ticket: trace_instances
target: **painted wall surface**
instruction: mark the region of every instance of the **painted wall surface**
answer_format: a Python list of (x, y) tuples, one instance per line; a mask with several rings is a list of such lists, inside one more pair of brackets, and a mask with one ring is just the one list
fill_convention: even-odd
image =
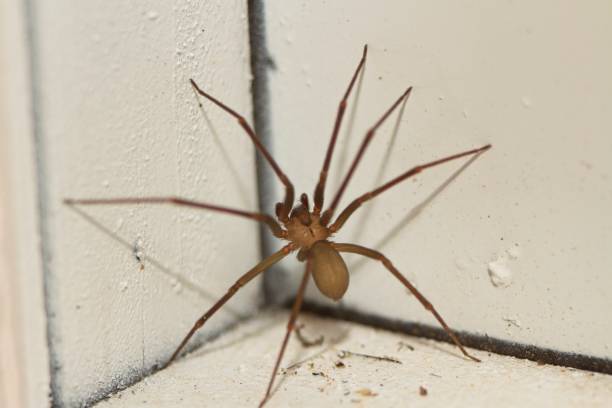
[[(247, 11), (245, 2), (139, 1), (35, 2), (36, 60), (40, 134), (42, 209), (46, 243), (45, 269), (51, 355), (53, 396), (65, 406), (78, 406), (134, 379), (168, 358), (193, 323), (241, 275), (259, 259), (258, 226), (248, 220), (169, 206), (138, 205), (105, 207), (68, 207), (61, 202), (65, 198), (101, 198), (173, 195), (253, 210), (257, 204), (252, 144), (233, 119), (207, 102), (201, 109), (188, 81), (192, 77), (203, 87), (250, 118), (251, 112)], [(255, 310), (260, 298), (256, 283), (246, 288), (210, 321), (200, 340)]]
[[(370, 45), (366, 70), (349, 105), (332, 167), (327, 195), (333, 195), (365, 132), (408, 86), (415, 87), (394, 135), (398, 115), (393, 115), (371, 144), (339, 207), (415, 165), (492, 142), (494, 148), (469, 164), (467, 159), (432, 169), (382, 195), (359, 210), (335, 238), (338, 242), (354, 242), (380, 250), (428, 297), (453, 328), (529, 344), (612, 359), (611, 287), (612, 197), (612, 79), (611, 2), (477, 2), (335, 1), (267, 2), (267, 39), (275, 69), (271, 71), (273, 150), (279, 162), (296, 184), (297, 192), (313, 192), (340, 99), (360, 58), (363, 44)], [(438, 325), (433, 318), (381, 265), (348, 255), (352, 281), (343, 306), (387, 317)], [(309, 298), (322, 300), (311, 285)], [(301, 274), (296, 265), (294, 288)]]

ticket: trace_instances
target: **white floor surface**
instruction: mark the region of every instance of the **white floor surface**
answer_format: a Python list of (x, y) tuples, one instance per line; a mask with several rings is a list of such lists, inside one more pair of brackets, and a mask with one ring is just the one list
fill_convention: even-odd
[[(322, 345), (306, 347), (292, 337), (276, 380), (273, 394), (266, 407), (409, 407), (612, 407), (612, 376), (562, 367), (543, 365), (530, 361), (478, 351), (472, 352), (484, 361), (478, 364), (465, 359), (452, 345), (390, 332), (361, 325), (304, 314), (299, 320), (304, 338), (312, 340), (324, 336)], [(168, 368), (98, 404), (96, 408), (144, 407), (257, 407), (266, 387), (285, 330), (288, 314), (283, 311), (262, 313), (259, 317), (244, 323)], [(183, 333), (176, 333), (178, 342)]]

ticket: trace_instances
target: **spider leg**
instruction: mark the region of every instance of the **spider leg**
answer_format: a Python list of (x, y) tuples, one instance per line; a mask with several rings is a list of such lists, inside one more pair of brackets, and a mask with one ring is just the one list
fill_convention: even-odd
[(308, 283), (311, 271), (311, 264), (310, 259), (307, 259), (305, 271), (293, 305), (291, 314), (287, 326), (287, 330), (280, 349), (266, 392), (259, 406), (261, 408), (267, 401), (270, 395), (274, 382), (275, 377), (286, 348), (291, 333), (295, 327), (295, 323), (301, 308), (303, 299), (303, 296)]
[(405, 287), (409, 289), (412, 294), (418, 299), (425, 309), (431, 312), (455, 344), (465, 356), (477, 362), (481, 361), (467, 352), (455, 334), (446, 323), (430, 302), (406, 279), (382, 253), (362, 246), (346, 243), (332, 243), (333, 247), (340, 252), (345, 252), (354, 253), (380, 261)]
[(294, 249), (293, 244), (289, 244), (259, 263), (237, 280), (219, 300), (204, 314), (198, 319), (167, 362), (161, 369), (165, 368), (174, 361), (184, 347), (194, 334), (207, 322), (209, 318), (225, 304), (239, 289), (265, 270), (285, 257)]
[(479, 148), (463, 152), (427, 163), (416, 166), (379, 187), (359, 197), (349, 204), (340, 214), (334, 222), (329, 228), (332, 233), (337, 232), (344, 224), (357, 208), (358, 208), (365, 202), (373, 198), (401, 182), (417, 174), (426, 169), (466, 156), (479, 154), (491, 148), (491, 144), (489, 144)]
[(143, 197), (139, 198), (121, 198), (99, 199), (64, 199), (64, 203), (68, 205), (103, 205), (140, 204), (144, 203), (153, 204), (170, 204), (174, 205), (192, 207), (210, 210), (251, 219), (266, 224), (274, 235), (279, 238), (286, 238), (286, 232), (271, 215), (263, 213), (251, 212), (200, 202), (185, 199), (177, 197)]
[(271, 155), (261, 142), (255, 132), (243, 116), (214, 97), (200, 89), (193, 79), (189, 79), (191, 84), (197, 93), (206, 98), (234, 117), (249, 136), (256, 147), (263, 155), (269, 163), (285, 188), (285, 196), (283, 205), (281, 209), (279, 218), (284, 222), (288, 221), (288, 215), (293, 206), (294, 196), (294, 187), (286, 175), (285, 175)]
[(333, 200), (331, 205), (323, 214), (321, 218), (321, 224), (326, 225), (330, 221), (338, 204), (349, 182), (367, 147), (374, 136), (376, 131), (385, 121), (390, 115), (400, 104), (404, 99), (408, 98), (413, 88), (409, 87), (387, 110), (375, 124), (375, 125), (368, 130), (352, 163), (347, 174), (343, 180), (340, 187)]
[(362, 57), (355, 71), (347, 89), (338, 107), (337, 113), (332, 133), (327, 150), (323, 166), (321, 171), (319, 180), (314, 193), (314, 207), (313, 212), (315, 215), (319, 215), (324, 203), (324, 193), (328, 172), (337, 138), (349, 97), (355, 82), (366, 61), (367, 53), (367, 45), (365, 45), (363, 51)]

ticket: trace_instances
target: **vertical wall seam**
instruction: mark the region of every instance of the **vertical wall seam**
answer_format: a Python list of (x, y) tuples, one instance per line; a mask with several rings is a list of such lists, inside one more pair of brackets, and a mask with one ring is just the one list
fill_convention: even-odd
[(49, 225), (49, 195), (47, 187), (49, 176), (47, 162), (47, 151), (44, 139), (42, 104), (40, 96), (40, 50), (38, 40), (36, 0), (25, 0), (24, 4), (27, 50), (29, 69), (30, 86), (29, 90), (31, 103), (30, 110), (32, 125), (32, 132), (36, 180), (39, 241), (39, 247), (41, 259), (41, 267), (46, 324), (47, 345), (49, 354), (50, 403), (52, 407), (61, 407), (61, 392), (57, 375), (61, 367), (56, 353), (53, 346), (53, 337), (54, 329), (52, 321), (53, 311), (50, 296), (52, 283), (51, 262), (52, 256)]
[[(268, 50), (266, 40), (264, 0), (248, 0), (249, 40), (251, 60), (251, 67), (253, 79), (251, 85), (253, 112), (254, 129), (264, 146), (271, 151), (273, 134), (271, 124), (270, 96), (268, 74), (271, 59)], [(256, 150), (256, 169), (258, 196), (258, 205), (261, 211), (266, 211), (272, 206), (275, 189), (276, 176), (262, 154)], [(263, 289), (265, 300), (265, 304), (276, 303), (279, 297), (275, 289), (279, 286), (273, 283), (282, 272), (280, 266), (273, 266), (264, 274), (263, 283)], [(260, 237), (260, 250), (262, 257), (270, 255), (274, 250), (275, 244), (266, 227), (261, 224), (259, 229)]]

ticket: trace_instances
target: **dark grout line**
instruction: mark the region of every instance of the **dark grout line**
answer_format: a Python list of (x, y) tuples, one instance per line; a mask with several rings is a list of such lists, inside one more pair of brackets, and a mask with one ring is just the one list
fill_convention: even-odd
[[(569, 352), (564, 352), (537, 346), (513, 342), (480, 334), (458, 331), (456, 334), (464, 346), (503, 355), (526, 359), (540, 363), (568, 367), (612, 375), (612, 360), (604, 358)], [(346, 308), (326, 306), (312, 302), (305, 301), (301, 310), (325, 317), (329, 317), (414, 336), (446, 342), (453, 343), (443, 329), (434, 326), (408, 321), (386, 318), (373, 314)], [(291, 307), (289, 303), (287, 307)]]
[[(272, 142), (273, 136), (271, 117), (269, 81), (269, 71), (274, 69), (274, 64), (267, 47), (265, 17), (265, 0), (248, 0), (249, 37), (251, 58), (251, 67), (253, 78), (251, 86), (253, 109), (254, 130), (259, 137), (263, 145), (273, 154)], [(276, 176), (261, 153), (256, 150), (256, 167), (258, 191), (258, 205), (261, 210), (268, 211), (274, 207), (276, 192)], [(284, 299), (282, 295), (284, 287), (284, 269), (278, 265), (274, 265), (263, 276), (263, 289), (266, 305), (278, 304)], [(262, 259), (277, 250), (278, 241), (270, 235), (266, 226), (260, 225), (260, 248)]]
[(42, 105), (39, 85), (41, 80), (40, 67), (40, 51), (37, 8), (35, 0), (26, 0), (24, 4), (25, 36), (27, 42), (30, 84), (30, 88), (32, 132), (36, 179), (39, 245), (42, 267), (40, 272), (42, 275), (44, 304), (46, 319), (46, 330), (49, 364), (49, 403), (51, 407), (61, 407), (61, 389), (58, 378), (61, 366), (55, 347), (54, 337), (56, 333), (54, 322), (55, 311), (51, 297), (54, 292), (53, 283), (54, 276), (51, 266), (52, 253), (51, 235), (49, 223), (50, 217), (48, 183), (49, 175), (47, 151), (44, 135)]

